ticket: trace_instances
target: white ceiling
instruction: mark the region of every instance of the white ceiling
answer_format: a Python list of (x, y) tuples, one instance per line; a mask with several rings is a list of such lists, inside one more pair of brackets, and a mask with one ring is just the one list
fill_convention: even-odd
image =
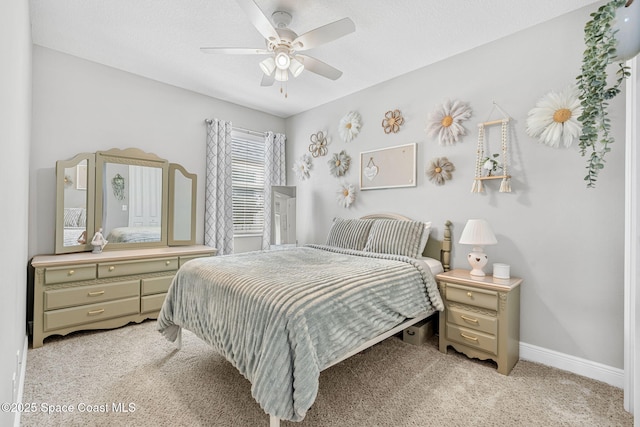
[(355, 22), (356, 32), (305, 53), (344, 71), (342, 77), (334, 82), (307, 71), (288, 82), (288, 99), (280, 94), (278, 81), (273, 87), (261, 87), (260, 57), (202, 54), (200, 47), (265, 47), (264, 40), (235, 0), (31, 0), (32, 37), (35, 44), (63, 52), (186, 89), (283, 117), (301, 112), (441, 60), (598, 1), (588, 0), (345, 0), (254, 0), (268, 18), (274, 11), (283, 10), (294, 15), (290, 28), (300, 34), (347, 16)]

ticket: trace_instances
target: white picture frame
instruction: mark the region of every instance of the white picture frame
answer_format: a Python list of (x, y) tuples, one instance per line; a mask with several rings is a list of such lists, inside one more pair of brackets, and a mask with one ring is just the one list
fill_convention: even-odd
[(361, 190), (385, 189), (389, 188), (410, 187), (415, 187), (417, 184), (417, 143), (411, 143), (402, 145), (362, 152), (360, 154), (360, 170), (359, 181)]

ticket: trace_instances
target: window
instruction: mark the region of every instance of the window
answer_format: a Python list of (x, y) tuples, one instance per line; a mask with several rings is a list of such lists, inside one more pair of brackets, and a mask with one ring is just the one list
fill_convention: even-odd
[(264, 137), (238, 131), (232, 131), (231, 135), (232, 143), (232, 198), (234, 231), (234, 235), (262, 234), (264, 225)]

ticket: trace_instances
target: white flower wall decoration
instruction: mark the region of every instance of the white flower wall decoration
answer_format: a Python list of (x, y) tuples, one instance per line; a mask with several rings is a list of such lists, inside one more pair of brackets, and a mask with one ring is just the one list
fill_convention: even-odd
[(349, 208), (354, 202), (356, 197), (356, 191), (354, 185), (345, 183), (342, 184), (338, 193), (337, 199), (339, 205), (345, 208)]
[(351, 111), (344, 116), (340, 121), (339, 126), (339, 133), (342, 139), (347, 143), (353, 140), (359, 133), (361, 126), (361, 119), (360, 114), (354, 111)]
[(312, 167), (312, 157), (308, 154), (303, 154), (302, 157), (295, 161), (292, 169), (295, 173), (298, 180), (303, 181), (310, 177), (310, 171)]
[(565, 147), (570, 147), (574, 140), (579, 138), (581, 131), (581, 125), (578, 121), (578, 117), (582, 114), (582, 109), (577, 88), (574, 84), (559, 92), (555, 92), (551, 91), (539, 100), (534, 108), (530, 110), (528, 114), (526, 131), (529, 136), (536, 138), (542, 143), (554, 148), (558, 148), (561, 141)]
[(459, 141), (460, 137), (466, 135), (466, 130), (461, 123), (471, 117), (472, 111), (468, 103), (457, 100), (453, 101), (447, 100), (430, 113), (427, 120), (427, 126), (425, 130), (429, 136), (437, 136), (440, 145), (451, 145)]

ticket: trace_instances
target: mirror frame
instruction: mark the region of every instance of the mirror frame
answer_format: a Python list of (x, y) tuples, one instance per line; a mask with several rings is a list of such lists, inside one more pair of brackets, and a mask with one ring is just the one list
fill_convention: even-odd
[[(168, 241), (169, 246), (191, 245), (195, 244), (196, 212), (197, 182), (197, 175), (188, 172), (180, 164), (170, 163), (169, 166), (169, 208)], [(186, 179), (191, 181), (190, 232), (190, 239), (187, 240), (175, 238), (175, 230), (174, 219), (177, 218), (177, 212), (175, 180), (178, 173), (182, 174)]]
[[(93, 249), (90, 242), (95, 230), (94, 216), (95, 186), (95, 153), (80, 153), (68, 160), (60, 160), (56, 162), (56, 208), (55, 231), (55, 254), (79, 252)], [(65, 169), (78, 166), (83, 160), (87, 161), (86, 213), (86, 229), (87, 241), (84, 245), (80, 244), (71, 246), (64, 246), (64, 199), (65, 177)]]
[(161, 158), (154, 154), (145, 152), (135, 148), (130, 148), (123, 150), (115, 148), (107, 151), (100, 151), (96, 152), (95, 168), (95, 219), (94, 230), (98, 230), (103, 227), (104, 204), (103, 183), (105, 178), (104, 171), (105, 163), (111, 163), (140, 166), (157, 167), (162, 170), (162, 205), (161, 231), (160, 240), (156, 242), (114, 243), (109, 242), (104, 248), (104, 250), (110, 250), (140, 248), (167, 246), (167, 242), (168, 228), (167, 230), (169, 212), (168, 207), (168, 168), (169, 164), (167, 160)]

